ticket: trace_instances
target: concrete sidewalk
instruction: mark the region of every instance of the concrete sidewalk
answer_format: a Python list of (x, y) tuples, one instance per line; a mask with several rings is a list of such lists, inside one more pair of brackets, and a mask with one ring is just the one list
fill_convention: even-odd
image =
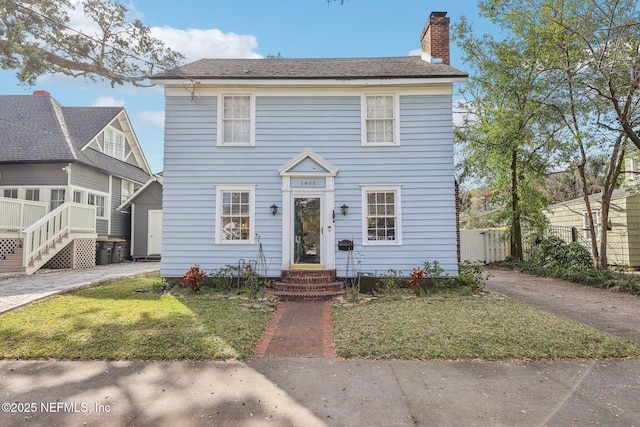
[(138, 262), (134, 263), (126, 263), (103, 265), (88, 269), (68, 270), (52, 270), (32, 275), (24, 275), (4, 276), (0, 282), (0, 313), (6, 312), (46, 297), (56, 294), (97, 284), (128, 277), (132, 277), (159, 272), (160, 268), (160, 262)]
[(33, 426), (306, 426), (569, 426), (602, 425), (638, 426), (640, 418), (640, 360), (556, 361), (538, 362), (446, 362), (338, 360), (326, 358), (264, 359), (245, 362), (196, 362), (20, 361), (0, 361), (0, 426), (28, 425)]

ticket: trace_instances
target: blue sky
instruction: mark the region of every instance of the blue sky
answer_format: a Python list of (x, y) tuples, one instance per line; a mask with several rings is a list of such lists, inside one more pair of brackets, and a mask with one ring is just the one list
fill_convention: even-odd
[[(447, 11), (453, 24), (463, 14), (473, 21), (477, 32), (486, 31), (487, 23), (478, 17), (476, 0), (348, 0), (341, 7), (338, 3), (327, 4), (325, 0), (204, 0), (177, 2), (159, 2), (155, 0), (132, 0), (128, 5), (133, 15), (153, 29), (155, 35), (172, 47), (185, 53), (189, 62), (205, 57), (248, 58), (280, 53), (285, 58), (405, 56), (420, 48), (419, 36), (431, 11)], [(164, 99), (161, 87), (137, 88), (126, 86), (111, 88), (110, 84), (56, 76), (42, 76), (34, 87), (22, 87), (15, 77), (15, 71), (0, 71), (0, 95), (30, 94), (35, 90), (46, 90), (64, 106), (118, 105), (125, 107), (153, 172), (160, 172), (163, 167), (163, 121)], [(459, 49), (452, 43), (451, 66), (465, 71)], [(71, 27), (80, 28), (84, 25), (81, 16), (74, 16), (71, 22)]]

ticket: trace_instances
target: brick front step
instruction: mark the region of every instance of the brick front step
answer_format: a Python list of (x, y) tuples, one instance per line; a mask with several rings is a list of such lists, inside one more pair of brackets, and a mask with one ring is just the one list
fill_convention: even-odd
[(310, 292), (317, 292), (332, 291), (334, 292), (342, 290), (344, 287), (344, 282), (339, 282), (335, 282), (318, 284), (300, 284), (296, 283), (274, 282), (272, 285), (272, 290), (280, 292), (295, 292), (299, 293)]
[(281, 270), (281, 280), (285, 283), (295, 283), (308, 285), (313, 284), (321, 284), (334, 282), (336, 279), (336, 270), (326, 270), (304, 269)]
[(304, 269), (292, 269), (290, 270), (282, 270), (281, 281), (275, 282), (267, 292), (277, 297), (282, 301), (319, 301), (328, 300), (344, 293), (344, 283), (336, 281), (336, 270)]

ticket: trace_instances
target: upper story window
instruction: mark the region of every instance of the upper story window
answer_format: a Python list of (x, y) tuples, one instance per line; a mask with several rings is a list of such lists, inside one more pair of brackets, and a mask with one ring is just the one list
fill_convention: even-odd
[(232, 95), (221, 95), (218, 107), (218, 145), (243, 146), (251, 146), (255, 145), (254, 133), (255, 100), (251, 95), (243, 94), (234, 94)]
[(398, 97), (393, 94), (367, 94), (362, 97), (362, 145), (398, 145), (398, 123), (397, 116), (399, 108), (397, 104)]
[(38, 189), (31, 189), (29, 188), (25, 190), (25, 199), (31, 201), (39, 201), (40, 199), (40, 190)]
[(73, 193), (73, 201), (76, 203), (83, 203), (84, 197), (84, 192), (78, 190), (74, 190)]
[(3, 193), (3, 197), (8, 198), (12, 198), (17, 199), (18, 197), (18, 189), (16, 188), (12, 188), (14, 189), (4, 189)]
[(255, 186), (251, 185), (240, 185), (238, 186), (217, 186), (216, 209), (217, 213), (216, 218), (216, 243), (254, 243), (255, 211)]
[(103, 152), (111, 156), (120, 160), (125, 160), (125, 138), (124, 134), (120, 131), (114, 128), (108, 127), (104, 133)]
[(134, 186), (133, 182), (122, 179), (121, 194), (121, 204), (125, 201), (133, 194), (134, 190)]
[(106, 218), (106, 198), (107, 197), (91, 193), (88, 193), (88, 198), (87, 204), (94, 206), (96, 206), (96, 216), (99, 218)]
[(391, 185), (387, 186), (363, 186), (362, 190), (363, 216), (362, 220), (363, 226), (363, 235), (367, 237), (363, 239), (363, 245), (398, 245), (402, 243), (401, 222), (400, 193), (400, 186)]
[(51, 189), (50, 196), (50, 209), (51, 211), (61, 205), (65, 202), (65, 189)]

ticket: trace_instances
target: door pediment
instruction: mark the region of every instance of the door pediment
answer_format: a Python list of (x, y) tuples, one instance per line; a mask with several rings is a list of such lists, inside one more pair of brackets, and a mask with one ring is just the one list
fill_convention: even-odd
[(339, 170), (332, 165), (332, 164), (309, 148), (308, 148), (277, 169), (281, 176), (336, 176)]

